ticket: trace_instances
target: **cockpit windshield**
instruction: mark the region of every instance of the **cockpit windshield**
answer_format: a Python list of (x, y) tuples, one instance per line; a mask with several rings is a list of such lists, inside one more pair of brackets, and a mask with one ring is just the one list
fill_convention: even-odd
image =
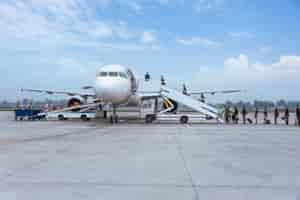
[(128, 79), (128, 78), (127, 74), (126, 74), (122, 72), (119, 73), (120, 77), (127, 79)]
[(113, 77), (120, 77), (126, 79), (128, 79), (128, 75), (126, 73), (122, 72), (99, 72), (98, 76), (101, 77), (108, 77), (106, 76)]
[(98, 75), (98, 76), (103, 77), (107, 76), (107, 72), (100, 72)]
[(109, 76), (112, 77), (117, 77), (118, 76), (118, 72), (109, 72)]

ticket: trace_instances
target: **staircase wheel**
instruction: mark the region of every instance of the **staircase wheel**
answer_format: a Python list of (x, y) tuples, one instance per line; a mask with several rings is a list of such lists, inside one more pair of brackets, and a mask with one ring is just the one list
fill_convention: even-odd
[(180, 123), (183, 124), (189, 123), (188, 122), (188, 116), (182, 116), (180, 119)]

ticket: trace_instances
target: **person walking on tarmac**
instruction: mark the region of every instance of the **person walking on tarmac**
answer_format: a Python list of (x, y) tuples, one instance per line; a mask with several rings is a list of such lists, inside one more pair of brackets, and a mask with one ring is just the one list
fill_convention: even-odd
[(229, 115), (230, 109), (228, 105), (225, 106), (224, 115), (225, 121), (228, 125), (229, 121)]
[(258, 114), (259, 112), (257, 107), (256, 106), (254, 115), (255, 121), (255, 123), (258, 124)]
[(243, 106), (242, 110), (243, 124), (246, 124), (246, 119), (247, 111), (245, 106)]
[(238, 119), (239, 112), (237, 107), (235, 105), (233, 113), (232, 118), (233, 123), (238, 124), (239, 117)]
[(264, 123), (267, 124), (268, 124), (268, 120), (269, 122), (268, 117), (268, 110), (266, 105), (264, 108)]
[(300, 126), (300, 109), (298, 104), (296, 110), (296, 111), (297, 125)]
[(286, 107), (285, 112), (284, 118), (287, 126), (288, 124), (289, 126), (289, 111), (288, 107)]
[(279, 111), (277, 107), (275, 107), (274, 112), (274, 124), (276, 125), (277, 124), (277, 120), (279, 116)]

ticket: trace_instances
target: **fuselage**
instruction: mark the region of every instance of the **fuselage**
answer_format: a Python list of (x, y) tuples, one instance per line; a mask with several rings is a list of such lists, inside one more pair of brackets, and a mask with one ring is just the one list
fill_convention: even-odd
[(115, 105), (126, 104), (133, 94), (134, 95), (137, 89), (137, 81), (133, 73), (129, 68), (119, 65), (106, 65), (101, 68), (97, 73), (94, 88), (97, 99), (98, 99), (106, 103), (110, 103)]

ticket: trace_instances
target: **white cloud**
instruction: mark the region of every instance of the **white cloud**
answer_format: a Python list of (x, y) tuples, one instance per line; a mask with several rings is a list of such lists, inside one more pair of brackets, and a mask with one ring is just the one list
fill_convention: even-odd
[(113, 28), (111, 26), (104, 24), (100, 24), (96, 25), (93, 29), (90, 27), (89, 28), (87, 31), (88, 34), (93, 37), (100, 38), (109, 38), (113, 36), (114, 32)]
[(75, 82), (80, 81), (84, 82), (81, 77), (87, 77), (88, 80), (93, 81), (93, 77), (95, 77), (95, 75), (99, 67), (103, 65), (103, 63), (94, 61), (88, 61), (84, 62), (79, 59), (75, 57), (70, 57), (60, 56), (62, 57), (59, 57), (55, 60), (45, 60), (44, 64), (48, 65), (50, 64), (56, 66), (55, 72), (55, 76), (52, 77), (52, 82), (60, 79), (64, 80), (66, 79), (71, 82)]
[(236, 57), (232, 57), (225, 59), (224, 64), (222, 68), (217, 68), (201, 67), (198, 76), (205, 74), (205, 77), (209, 77), (209, 81), (211, 82), (211, 77), (214, 77), (214, 83), (222, 85), (227, 84), (231, 86), (239, 85), (246, 86), (256, 85), (262, 83), (267, 83), (269, 84), (274, 82), (274, 86), (275, 85), (284, 81), (286, 82), (291, 81), (297, 81), (300, 85), (300, 80), (298, 77), (300, 73), (300, 56), (281, 56), (278, 61), (270, 64), (264, 63), (258, 61), (253, 63), (250, 62), (247, 55), (242, 54)]
[(300, 98), (300, 94), (295, 91), (299, 90), (300, 81), (299, 77), (300, 71), (300, 56), (294, 55), (280, 56), (276, 62), (272, 63), (264, 63), (259, 61), (251, 62), (247, 55), (242, 54), (236, 57), (230, 57), (224, 60), (224, 63), (222, 67), (199, 67), (192, 80), (189, 84), (193, 87), (199, 87), (207, 89), (241, 89), (246, 91), (236, 96), (232, 96), (217, 97), (222, 100), (234, 98), (236, 100), (241, 99), (245, 100), (264, 99), (277, 100), (281, 98), (291, 98), (295, 99)]
[(159, 4), (162, 5), (168, 5), (170, 3), (169, 0), (158, 0)]
[(227, 34), (231, 37), (238, 38), (253, 38), (254, 36), (252, 33), (248, 32), (230, 32)]
[[(100, 0), (96, 2), (73, 0), (19, 0), (14, 1), (0, 2), (0, 32), (1, 36), (0, 40), (3, 40), (2, 47), (17, 49), (21, 47), (23, 50), (28, 43), (33, 43), (37, 45), (46, 47), (53, 46), (64, 46), (69, 45), (90, 46), (93, 42), (95, 47), (98, 46), (109, 48), (111, 46), (118, 46), (117, 41), (122, 47), (138, 45), (140, 39), (140, 35), (144, 31), (130, 27), (123, 21), (105, 21), (97, 17), (97, 10), (93, 7), (102, 6), (109, 6), (110, 0)], [(144, 49), (142, 48), (134, 48), (137, 49)]]
[(223, 9), (225, 5), (225, 0), (197, 0), (195, 4), (195, 8), (196, 12), (200, 13), (207, 12), (212, 12), (219, 11)]
[(212, 47), (218, 46), (221, 44), (217, 42), (209, 39), (208, 38), (198, 37), (191, 37), (193, 38), (186, 39), (180, 38), (176, 38), (176, 42), (179, 44), (189, 46), (195, 46)]
[(128, 6), (133, 10), (137, 12), (140, 12), (142, 10), (142, 6), (138, 3), (136, 1), (128, 0), (130, 1), (126, 1)]
[(239, 74), (251, 79), (274, 80), (280, 79), (283, 77), (291, 77), (289, 78), (295, 77), (295, 73), (300, 73), (300, 56), (280, 56), (279, 61), (270, 64), (266, 64), (259, 62), (254, 63), (250, 63), (246, 55), (241, 54), (236, 58), (232, 57), (225, 60), (224, 64), (224, 68), (225, 72), (241, 73)]
[(248, 57), (246, 55), (242, 54), (240, 55), (236, 58), (232, 57), (225, 60), (224, 63), (224, 67), (226, 71), (244, 70), (247, 70), (249, 68), (249, 64)]
[(278, 70), (285, 71), (296, 72), (300, 72), (300, 56), (296, 56), (294, 55), (292, 56), (281, 56), (279, 60), (279, 62), (277, 62), (271, 65), (272, 68)]
[(152, 32), (146, 31), (142, 33), (141, 36), (141, 42), (147, 44), (155, 43), (157, 40), (155, 34)]

